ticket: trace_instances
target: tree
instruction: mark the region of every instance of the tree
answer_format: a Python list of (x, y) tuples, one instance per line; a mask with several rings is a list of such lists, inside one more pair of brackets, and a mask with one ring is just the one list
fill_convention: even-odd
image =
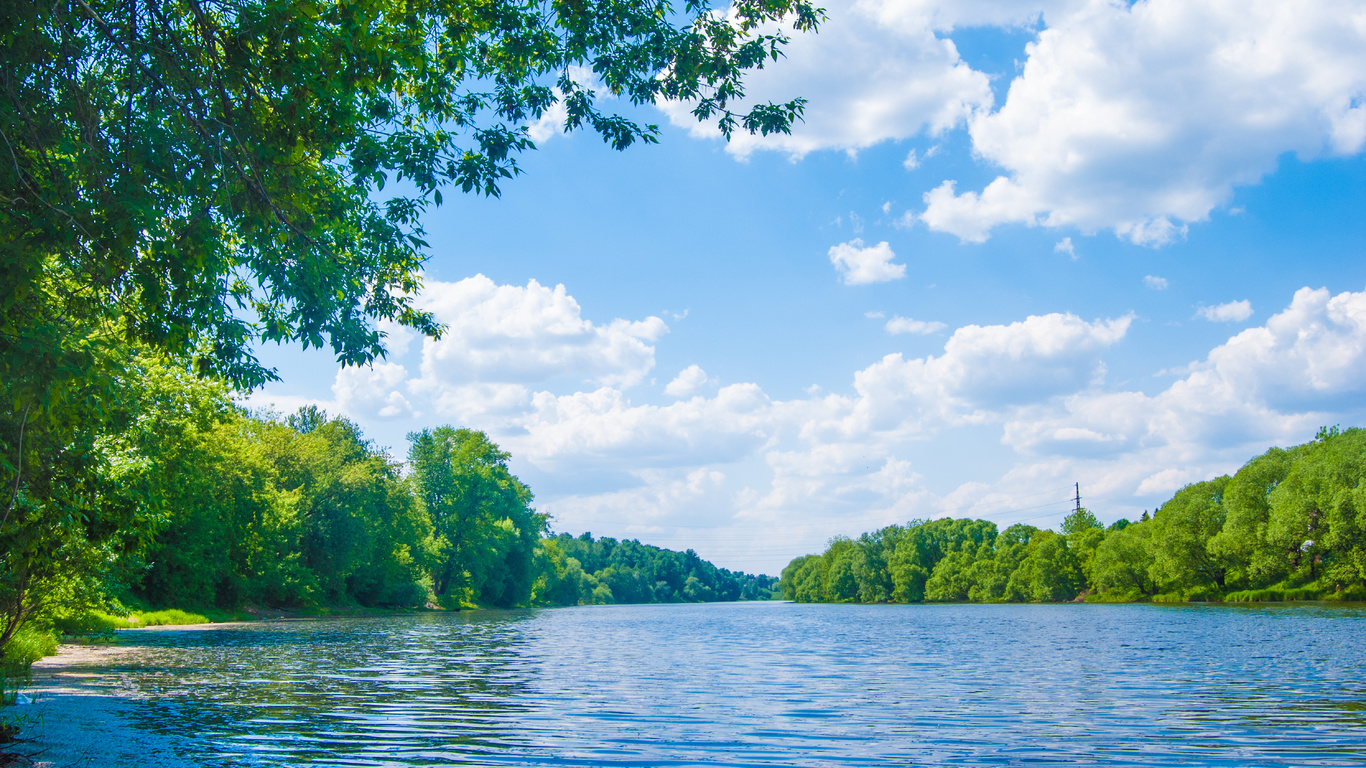
[(1091, 571), (1091, 585), (1102, 593), (1116, 596), (1149, 597), (1157, 593), (1157, 584), (1151, 574), (1154, 559), (1151, 538), (1153, 524), (1149, 521), (1111, 530), (1097, 547)]
[(1227, 475), (1214, 480), (1188, 485), (1155, 512), (1152, 521), (1143, 525), (1152, 525), (1151, 542), (1154, 548), (1153, 577), (1161, 584), (1184, 588), (1212, 587), (1220, 591), (1225, 590), (1231, 562), (1210, 542), (1222, 531), (1226, 516), (1223, 501), (1224, 491), (1230, 480)]
[(531, 509), (532, 492), (507, 470), (509, 456), (482, 432), (446, 426), (410, 434), (409, 466), (418, 492), (435, 529), (440, 554), (433, 574), (435, 593), (457, 606), (468, 603), (505, 607), (529, 604), (535, 575), (532, 568), (539, 539), (546, 529), (548, 517)]
[[(1289, 473), (1303, 449), (1299, 448), (1285, 449), (1273, 448), (1247, 462), (1226, 485), (1223, 492), (1225, 520), (1220, 532), (1209, 542), (1210, 550), (1236, 564), (1235, 580), (1244, 581), (1251, 586), (1264, 586), (1280, 580), (1287, 572), (1293, 552), (1282, 551), (1268, 542), (1268, 526), (1271, 518), (1272, 494)], [(1288, 543), (1289, 548), (1297, 549), (1303, 540), (1298, 539)]]
[(1083, 585), (1091, 584), (1094, 559), (1097, 548), (1105, 537), (1106, 531), (1094, 514), (1085, 508), (1079, 508), (1066, 517), (1062, 525), (1062, 533), (1066, 536), (1069, 549), (1076, 558), (1080, 568)]

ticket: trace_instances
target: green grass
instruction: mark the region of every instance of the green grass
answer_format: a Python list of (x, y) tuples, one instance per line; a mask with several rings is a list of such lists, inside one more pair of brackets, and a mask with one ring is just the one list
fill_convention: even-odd
[(1316, 600), (1321, 598), (1321, 593), (1319, 589), (1312, 587), (1289, 588), (1277, 587), (1236, 591), (1227, 594), (1224, 599), (1229, 602), (1274, 602), (1308, 600)]
[(204, 614), (187, 612), (179, 609), (167, 609), (156, 611), (136, 611), (130, 615), (138, 623), (134, 626), (148, 627), (153, 626), (190, 625), (212, 623), (212, 619)]
[(3, 655), (0, 659), (0, 704), (8, 705), (13, 703), (17, 689), (31, 681), (31, 664), (39, 659), (55, 653), (58, 645), (58, 639), (54, 633), (35, 629), (30, 627), (23, 627), (14, 634), (4, 649)]

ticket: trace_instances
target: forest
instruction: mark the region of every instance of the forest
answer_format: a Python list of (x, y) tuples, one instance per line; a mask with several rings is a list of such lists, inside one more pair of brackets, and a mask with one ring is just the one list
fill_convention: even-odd
[(999, 532), (995, 524), (984, 520), (943, 519), (895, 525), (856, 538), (834, 538), (824, 553), (795, 558), (781, 573), (782, 596), (801, 602), (917, 603), (924, 602), (1057, 602), (1080, 600), (1117, 602), (1266, 601), (1306, 599), (1366, 600), (1366, 429), (1324, 428), (1312, 442), (1286, 449), (1274, 448), (1246, 463), (1236, 474), (1186, 486), (1153, 512), (1134, 522), (1122, 519), (1104, 527), (1090, 510), (1080, 508), (1068, 515), (1057, 532), (1019, 523)]

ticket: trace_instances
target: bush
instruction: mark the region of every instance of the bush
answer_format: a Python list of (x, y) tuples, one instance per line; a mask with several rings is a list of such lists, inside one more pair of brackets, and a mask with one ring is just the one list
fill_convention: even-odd
[(1359, 584), (1353, 584), (1330, 595), (1326, 595), (1324, 599), (1343, 601), (1366, 601), (1366, 587)]

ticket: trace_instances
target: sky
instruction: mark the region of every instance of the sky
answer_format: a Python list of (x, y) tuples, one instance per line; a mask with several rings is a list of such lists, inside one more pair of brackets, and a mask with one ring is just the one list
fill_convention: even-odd
[(776, 574), (793, 558), (888, 524), (950, 516), (1057, 528), (1075, 494), (1104, 522), (1137, 518), (1187, 484), (1231, 472), (1267, 448), (1309, 441), (1322, 426), (1366, 424), (1366, 2), (1183, 1), (829, 0), (820, 34), (794, 37), (783, 60), (747, 81), (751, 100), (808, 99), (805, 120), (788, 136), (722, 138), (678, 104), (631, 113), (661, 126), (661, 143), (616, 152), (592, 134), (559, 132), (554, 116), (531, 129), (539, 149), (520, 158), (525, 172), (494, 199), (452, 195), (425, 217), (431, 252), (420, 302), (449, 328), (439, 342), (388, 326), (390, 356), (368, 368), (340, 368), (326, 353), (267, 345), (260, 354), (282, 377), (245, 401), (283, 414), (310, 402), (351, 419), (402, 460), (408, 432), (447, 424), (483, 430), (513, 455), (509, 466), (532, 490), (555, 532), (594, 533), (696, 552), (723, 567)]

